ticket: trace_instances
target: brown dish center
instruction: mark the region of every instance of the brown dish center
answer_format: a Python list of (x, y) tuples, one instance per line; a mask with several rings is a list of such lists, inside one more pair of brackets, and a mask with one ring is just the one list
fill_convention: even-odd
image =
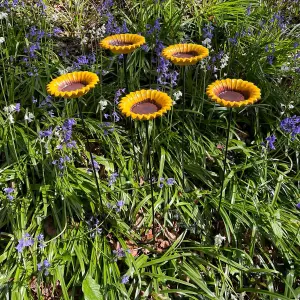
[(195, 51), (192, 51), (188, 52), (178, 52), (173, 54), (172, 56), (179, 58), (189, 58), (193, 57), (198, 56), (198, 53)]
[(151, 114), (156, 112), (160, 110), (161, 108), (156, 102), (150, 99), (146, 99), (146, 100), (139, 102), (132, 106), (131, 111), (136, 114)]
[(219, 94), (218, 97), (225, 100), (235, 102), (239, 102), (245, 100), (245, 96), (240, 92), (232, 91), (224, 91)]
[(115, 46), (126, 46), (134, 44), (132, 42), (128, 42), (116, 40), (114, 40), (110, 42), (110, 45)]
[(74, 91), (78, 89), (80, 89), (86, 86), (86, 84), (79, 82), (73, 82), (69, 84), (68, 84), (65, 86), (61, 88), (60, 87), (60, 91), (65, 92)]

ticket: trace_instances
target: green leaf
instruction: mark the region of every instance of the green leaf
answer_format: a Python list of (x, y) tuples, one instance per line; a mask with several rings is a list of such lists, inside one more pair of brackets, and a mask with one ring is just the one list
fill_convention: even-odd
[(103, 299), (103, 298), (100, 292), (100, 287), (92, 277), (88, 274), (84, 280), (83, 281), (82, 288), (84, 295), (85, 300), (92, 300), (99, 299)]

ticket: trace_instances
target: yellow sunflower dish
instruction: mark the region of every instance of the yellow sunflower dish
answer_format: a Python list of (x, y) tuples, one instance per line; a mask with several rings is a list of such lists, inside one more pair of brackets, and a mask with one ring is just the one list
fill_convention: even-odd
[(189, 65), (193, 65), (195, 64), (209, 55), (209, 53), (208, 49), (200, 45), (194, 44), (175, 44), (177, 45), (172, 45), (163, 49), (162, 54), (163, 57), (169, 60), (176, 65), (184, 66)]
[(75, 72), (64, 74), (52, 80), (47, 86), (47, 92), (51, 95), (56, 97), (69, 98), (78, 98), (89, 92), (90, 89), (94, 88), (99, 81), (98, 76), (94, 73), (86, 71), (81, 72)]
[(261, 94), (260, 89), (250, 82), (239, 79), (225, 79), (223, 80), (218, 80), (213, 83), (207, 87), (206, 93), (212, 100), (216, 102), (222, 106), (229, 107), (240, 107), (252, 104), (256, 102), (261, 99)]
[(109, 36), (105, 38), (100, 42), (100, 46), (105, 49), (109, 50), (115, 54), (128, 54), (132, 52), (136, 49), (143, 45), (146, 42), (144, 37), (136, 34), (119, 34), (115, 35)]
[(120, 111), (121, 110), (122, 114), (133, 119), (142, 120), (149, 120), (154, 119), (161, 116), (169, 110), (170, 110), (173, 102), (171, 98), (165, 93), (160, 91), (154, 90), (139, 90), (141, 91), (132, 92), (121, 99), (119, 106)]

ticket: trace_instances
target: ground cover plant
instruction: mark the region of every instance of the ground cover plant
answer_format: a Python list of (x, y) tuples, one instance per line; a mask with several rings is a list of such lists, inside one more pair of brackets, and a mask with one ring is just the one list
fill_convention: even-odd
[[(0, 299), (300, 299), (300, 155), (300, 103), (299, 98), (300, 49), (299, 0), (228, 1), (214, 0), (119, 0), (46, 0), (1, 0), (0, 6)], [(253, 83), (261, 91), (249, 105), (229, 108), (233, 101), (216, 101), (206, 88), (218, 80), (239, 79)], [(150, 89), (156, 95), (164, 95), (165, 103), (156, 109), (166, 110), (153, 119), (139, 121), (132, 113), (135, 109), (124, 106), (124, 102), (135, 97), (127, 94)], [(162, 52), (166, 47), (182, 43), (199, 45), (210, 51), (189, 67), (177, 65)], [(146, 38), (130, 53), (112, 53), (102, 40), (113, 35), (127, 33)], [(75, 90), (91, 85), (81, 94), (48, 85), (56, 78), (75, 71), (85, 72), (84, 83)], [(195, 48), (184, 53), (195, 58)], [(73, 81), (68, 77), (64, 83)]]

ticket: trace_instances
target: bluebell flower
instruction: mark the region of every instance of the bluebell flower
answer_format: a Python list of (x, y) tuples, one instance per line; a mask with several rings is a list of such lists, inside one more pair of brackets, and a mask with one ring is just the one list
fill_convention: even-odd
[(294, 48), (297, 48), (299, 45), (298, 41), (297, 43), (296, 41), (293, 45)]
[(57, 36), (63, 32), (60, 28), (56, 27), (53, 29), (53, 35), (56, 36)]
[(293, 140), (295, 137), (295, 135), (300, 133), (300, 116), (298, 116), (294, 115), (294, 116), (283, 119), (280, 123), (280, 128), (287, 133), (291, 133)]
[[(92, 161), (89, 161), (89, 164), (92, 168), (94, 165), (95, 170), (98, 171), (100, 170), (100, 166), (96, 160), (94, 159), (95, 157), (96, 156), (92, 155)], [(87, 171), (93, 171), (93, 169), (89, 170)]]
[(120, 212), (122, 207), (124, 206), (125, 202), (124, 200), (119, 200), (116, 205), (116, 212)]
[(98, 226), (100, 226), (100, 222), (96, 217), (92, 216), (87, 222), (89, 229), (90, 232), (91, 230), (90, 237), (93, 238), (97, 235), (95, 234), (101, 235), (103, 230), (102, 229), (102, 228)]
[(20, 112), (20, 103), (16, 103), (15, 106), (15, 110), (16, 112)]
[(153, 28), (152, 26), (148, 24), (146, 25), (146, 29), (149, 30), (145, 33), (148, 35), (152, 35), (153, 33), (157, 34), (156, 33), (160, 32), (161, 28), (160, 23), (160, 18), (157, 18), (154, 23)]
[(114, 111), (112, 114), (113, 117), (115, 122), (119, 122), (120, 118), (120, 117), (117, 112)]
[(116, 250), (113, 250), (113, 254), (118, 258), (122, 258), (126, 256), (125, 252), (123, 248), (120, 248)]
[(89, 64), (94, 64), (96, 62), (96, 58), (95, 53), (92, 53), (88, 55)]
[(231, 44), (236, 45), (237, 43), (237, 39), (239, 35), (238, 31), (233, 38), (229, 38), (228, 40)]
[(123, 275), (121, 278), (121, 283), (124, 284), (125, 284), (129, 282), (129, 276), (127, 275)]
[(141, 46), (141, 49), (145, 51), (145, 52), (149, 52), (150, 49), (148, 45), (146, 44), (145, 44)]
[(9, 194), (14, 192), (14, 189), (12, 188), (5, 188), (3, 189), (6, 194)]
[(120, 200), (117, 202), (117, 206), (121, 208), (122, 207), (124, 206), (125, 202), (124, 200)]
[(48, 137), (52, 134), (52, 128), (51, 126), (48, 130), (42, 131), (39, 132), (39, 135), (41, 138)]
[(76, 121), (72, 118), (65, 120), (65, 121), (62, 126), (63, 134), (63, 139), (65, 143), (67, 143), (71, 140), (72, 134), (72, 128), (76, 123)]
[(42, 262), (37, 264), (37, 268), (39, 272), (43, 271), (46, 276), (49, 274), (49, 270), (48, 269), (51, 265), (47, 259), (46, 259)]
[(108, 186), (112, 186), (116, 181), (119, 175), (117, 172), (115, 172), (111, 174), (109, 181)]
[(217, 54), (217, 58), (220, 59), (223, 57), (224, 53), (224, 51), (223, 50), (219, 51), (219, 53)]
[(163, 188), (164, 184), (162, 183), (166, 180), (164, 178), (160, 178), (159, 180), (160, 182), (159, 187), (162, 188)]
[(105, 0), (98, 8), (97, 10), (101, 15), (109, 11), (112, 6), (114, 5), (114, 1), (112, 0)]
[(32, 43), (30, 47), (25, 49), (25, 51), (24, 49), (25, 53), (29, 54), (30, 58), (36, 58), (36, 51), (40, 50), (41, 49), (40, 44), (39, 42), (34, 42), (36, 43)]
[(273, 135), (267, 137), (266, 140), (268, 143), (268, 145), (271, 150), (275, 150), (276, 149), (274, 145), (276, 138), (276, 137), (273, 133)]
[(214, 26), (210, 24), (206, 24), (204, 28), (202, 29), (203, 33), (203, 38), (205, 39), (207, 38), (212, 39), (213, 37)]
[(42, 233), (37, 236), (38, 241), (43, 241), (44, 239), (44, 235)]
[(51, 118), (55, 116), (53, 110), (49, 110), (51, 111), (48, 111), (48, 114)]
[(121, 29), (121, 33), (128, 33), (129, 31), (127, 27), (126, 21), (123, 21), (122, 28)]
[(6, 198), (11, 201), (15, 198), (11, 195), (14, 191), (14, 189), (12, 188), (4, 188), (3, 190), (6, 195)]
[(174, 72), (170, 73), (170, 82), (172, 87), (175, 87), (177, 84), (179, 73), (176, 71), (172, 71)]
[(248, 17), (251, 13), (251, 4), (247, 7), (246, 12), (246, 14)]
[(124, 88), (120, 88), (122, 89), (118, 89), (115, 94), (115, 99), (114, 97), (115, 104), (118, 104), (119, 103), (119, 99), (122, 94), (126, 92), (125, 91), (126, 89)]
[(166, 182), (167, 185), (171, 186), (175, 184), (176, 182), (174, 178), (168, 178)]
[(34, 240), (29, 233), (25, 233), (23, 237), (18, 241), (18, 246), (17, 244), (16, 248), (19, 253), (23, 253), (22, 252), (25, 247), (30, 247), (34, 244)]
[(299, 202), (296, 206), (297, 209), (300, 210), (300, 204)]
[(57, 160), (53, 160), (52, 163), (53, 165), (57, 165), (60, 170), (64, 170), (65, 166), (65, 162), (69, 162), (70, 160), (69, 156), (65, 155), (64, 157), (61, 157)]
[(274, 60), (274, 56), (272, 55), (268, 55), (267, 58), (268, 63), (271, 65), (272, 65)]
[(44, 236), (42, 233), (37, 236), (37, 240), (39, 241), (39, 246), (37, 246), (41, 249), (44, 249), (46, 246), (44, 242)]
[(40, 103), (39, 108), (46, 106), (50, 107), (52, 104), (51, 102), (52, 98), (49, 94), (44, 100)]
[(105, 120), (106, 119), (108, 119), (110, 115), (106, 113), (104, 115)]
[(67, 148), (73, 149), (71, 148), (76, 148), (76, 141), (72, 140), (74, 141), (71, 141), (66, 144)]

